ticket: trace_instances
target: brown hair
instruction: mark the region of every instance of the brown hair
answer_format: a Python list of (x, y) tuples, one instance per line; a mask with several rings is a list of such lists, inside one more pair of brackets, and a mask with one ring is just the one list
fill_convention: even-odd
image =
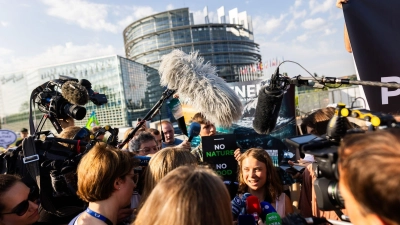
[(198, 224), (217, 225), (232, 225), (233, 219), (231, 209), (230, 196), (221, 178), (210, 169), (200, 167), (188, 166), (181, 166), (171, 172), (160, 181), (151, 194), (136, 218), (134, 225), (144, 225), (149, 224), (168, 225), (172, 224), (177, 225), (194, 225)]
[(148, 197), (158, 182), (164, 177), (171, 171), (176, 168), (180, 166), (187, 165), (196, 165), (197, 161), (196, 157), (188, 151), (183, 149), (171, 147), (168, 147), (161, 150), (154, 155), (149, 162), (149, 165), (146, 170), (145, 175), (144, 188), (142, 198), (141, 197), (142, 202), (145, 202), (147, 197)]
[(354, 134), (346, 136), (339, 147), (339, 156), (340, 180), (350, 191), (354, 198), (363, 208), (362, 214), (371, 213), (379, 215), (382, 219), (396, 222), (400, 225), (400, 215), (397, 210), (400, 206), (399, 184), (400, 182), (400, 169), (399, 165), (400, 159), (400, 128), (382, 130), (360, 134)]
[(148, 130), (147, 131), (154, 135), (160, 135), (161, 134), (160, 131), (154, 128), (148, 128)]
[(196, 122), (200, 124), (207, 124), (209, 122), (204, 116), (202, 113), (199, 112), (195, 114), (192, 119), (192, 122)]
[(257, 148), (251, 148), (242, 154), (239, 160), (238, 176), (239, 184), (239, 192), (242, 193), (249, 192), (248, 187), (244, 180), (242, 170), (243, 160), (249, 157), (252, 157), (266, 165), (267, 175), (266, 182), (264, 185), (264, 189), (265, 199), (260, 201), (275, 202), (280, 195), (283, 191), (283, 187), (282, 183), (274, 166), (271, 158), (265, 150)]
[[(66, 128), (59, 134), (59, 138), (67, 139), (71, 139), (72, 140), (77, 133), (83, 128), (76, 126), (70, 126)], [(61, 142), (58, 143), (64, 146), (72, 149), (74, 146), (74, 145)], [(83, 140), (81, 141), (89, 142), (90, 138), (90, 135)]]
[(302, 121), (301, 126), (303, 133), (304, 134), (308, 132), (304, 132), (305, 131), (307, 126), (313, 128), (313, 132), (310, 133), (317, 135), (322, 135), (326, 133), (327, 127), (330, 120), (334, 115), (335, 113), (335, 108), (331, 107), (327, 107), (327, 108), (318, 109), (318, 110), (312, 113)]
[(129, 152), (119, 150), (105, 143), (96, 143), (94, 147), (82, 158), (77, 169), (78, 183), (78, 188), (77, 195), (83, 200), (89, 202), (104, 200), (110, 197), (114, 190), (114, 181), (118, 178), (125, 179), (125, 176), (130, 173), (133, 168), (138, 165), (133, 157), (133, 154)]
[[(15, 175), (7, 174), (0, 174), (0, 199), (3, 197), (4, 193), (10, 190), (17, 182), (21, 182), (21, 178)], [(0, 200), (0, 212), (4, 210), (5, 206)], [(0, 218), (2, 218), (2, 214), (0, 214)]]

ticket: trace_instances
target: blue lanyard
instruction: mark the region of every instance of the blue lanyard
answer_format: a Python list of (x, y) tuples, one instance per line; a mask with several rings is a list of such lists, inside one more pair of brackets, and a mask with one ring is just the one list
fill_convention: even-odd
[(113, 224), (109, 219), (102, 215), (98, 213), (91, 210), (92, 209), (87, 208), (86, 211), (88, 214), (104, 222), (108, 225), (113, 225)]

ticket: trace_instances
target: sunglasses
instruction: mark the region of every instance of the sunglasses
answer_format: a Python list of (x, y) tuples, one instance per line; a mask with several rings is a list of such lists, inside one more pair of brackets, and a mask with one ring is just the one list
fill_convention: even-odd
[(1, 213), (2, 215), (9, 214), (16, 214), (19, 216), (23, 216), (28, 211), (29, 207), (29, 202), (31, 201), (33, 202), (37, 200), (39, 195), (38, 191), (36, 191), (36, 188), (31, 188), (30, 192), (27, 199), (18, 204), (18, 205), (11, 210), (11, 212), (5, 213)]

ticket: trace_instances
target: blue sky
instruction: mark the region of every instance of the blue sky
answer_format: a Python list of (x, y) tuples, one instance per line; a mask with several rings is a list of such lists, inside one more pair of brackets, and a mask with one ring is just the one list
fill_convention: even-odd
[[(211, 21), (217, 22), (216, 12), (219, 7), (225, 6), (226, 15), (230, 9), (237, 8), (239, 12), (245, 11), (252, 17), (254, 30), (255, 42), (259, 44), (263, 62), (276, 57), (298, 62), (311, 72), (327, 76), (341, 76), (355, 73), (352, 55), (344, 50), (343, 37), (343, 29), (344, 21), (342, 11), (335, 6), (335, 0), (283, 0), (279, 1), (263, 0), (250, 0), (246, 1), (232, 0), (205, 1), (173, 0), (169, 1), (159, 0), (136, 1), (120, 0), (33, 0), (0, 0), (0, 74), (27, 69), (114, 54), (125, 56), (122, 32), (126, 26), (136, 20), (149, 15), (167, 10), (188, 7), (190, 11), (194, 13), (195, 23), (202, 23), (202, 10), (207, 5)], [(286, 71), (290, 76), (307, 75), (301, 68), (293, 64), (285, 64), (281, 71)], [(267, 71), (268, 75), (274, 71)]]

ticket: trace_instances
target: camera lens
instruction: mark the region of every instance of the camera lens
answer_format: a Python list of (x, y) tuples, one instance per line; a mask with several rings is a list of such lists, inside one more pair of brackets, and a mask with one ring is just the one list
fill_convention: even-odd
[(63, 108), (64, 109), (64, 113), (69, 116), (77, 120), (82, 120), (86, 115), (86, 108), (78, 105), (75, 105), (67, 103)]
[(344, 200), (341, 194), (339, 189), (338, 182), (336, 181), (332, 181), (328, 186), (328, 191), (329, 199), (331, 200), (332, 204), (341, 209), (345, 208), (344, 204)]

